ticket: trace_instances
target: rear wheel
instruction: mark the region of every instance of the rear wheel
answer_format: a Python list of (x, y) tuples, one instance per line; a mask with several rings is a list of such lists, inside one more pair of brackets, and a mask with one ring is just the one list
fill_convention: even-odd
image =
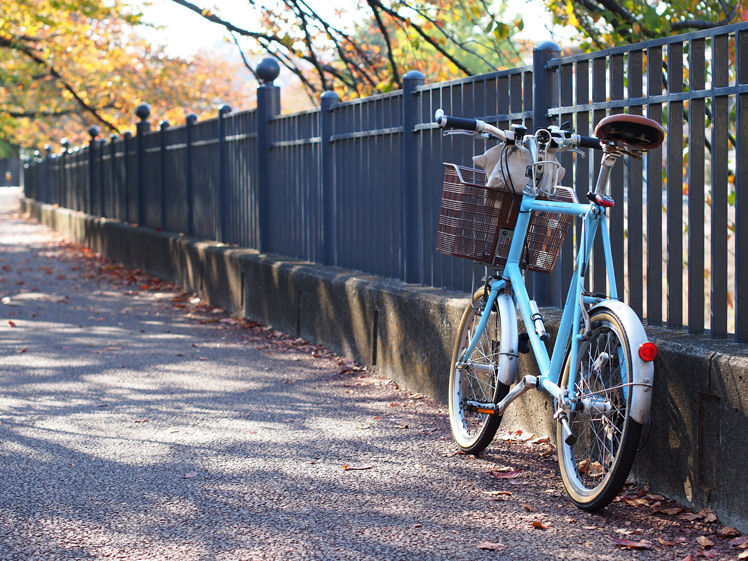
[[(484, 286), (473, 294), (472, 303), (468, 305), (462, 317), (452, 357), (449, 387), (449, 410), (450, 424), (455, 441), (464, 452), (477, 455), (492, 441), (501, 421), (501, 416), (479, 412), (467, 405), (467, 401), (499, 403), (506, 395), (510, 387), (498, 381), (497, 371), (500, 355), (501, 320), (496, 305), (490, 310), (483, 308), (488, 292)], [(473, 335), (476, 331), (483, 314), (489, 314), (485, 329), (479, 340), (466, 368), (456, 368), (456, 363), (463, 357)]]
[(629, 385), (633, 380), (631, 371), (632, 359), (628, 336), (620, 320), (610, 310), (600, 309), (590, 317), (590, 337), (580, 343), (576, 365), (570, 365), (568, 355), (561, 386), (567, 387), (569, 372), (575, 370), (574, 384), (576, 399), (568, 421), (577, 441), (570, 445), (564, 442), (560, 422), (557, 428), (558, 456), (562, 478), (568, 493), (574, 503), (583, 510), (596, 511), (607, 505), (621, 489), (631, 469), (643, 426), (630, 417), (632, 391)]

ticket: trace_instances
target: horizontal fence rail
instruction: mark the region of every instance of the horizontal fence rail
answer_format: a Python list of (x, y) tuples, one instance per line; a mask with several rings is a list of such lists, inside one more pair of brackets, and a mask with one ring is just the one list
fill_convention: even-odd
[[(406, 73), (402, 91), (342, 103), (332, 91), (322, 94), (320, 109), (280, 116), (280, 90), (267, 78), (259, 88), (257, 110), (235, 112), (223, 105), (216, 118), (200, 122), (192, 114), (181, 127), (162, 123), (152, 130), (147, 111), (140, 111), (136, 132), (101, 141), (92, 127), (89, 146), (38, 155), (24, 165), (24, 193), (38, 200), (105, 217), (204, 238), (437, 287), (466, 290), (471, 286), (473, 264), (435, 252), (442, 179), (442, 161), (471, 165), (471, 157), (491, 146), (463, 137), (444, 137), (431, 121), (437, 107), (450, 114), (476, 117), (506, 129), (513, 123), (533, 127), (570, 122), (579, 134), (592, 135), (595, 124), (607, 115), (624, 112), (648, 116), (667, 127), (666, 143), (640, 160), (626, 158), (611, 173), (610, 192), (617, 203), (609, 222), (617, 281), (628, 304), (651, 323), (748, 342), (748, 266), (748, 244), (744, 235), (748, 198), (744, 193), (748, 174), (748, 26), (744, 23), (586, 54), (563, 57), (553, 43), (537, 45), (531, 66), (437, 84), (426, 84), (419, 72)], [(574, 263), (573, 235), (569, 235), (554, 273), (527, 273), (529, 293), (541, 304), (561, 306)], [(581, 200), (595, 182), (600, 153), (584, 157), (563, 153), (564, 185), (574, 185)], [(597, 292), (607, 290), (604, 262), (594, 259), (588, 288)]]

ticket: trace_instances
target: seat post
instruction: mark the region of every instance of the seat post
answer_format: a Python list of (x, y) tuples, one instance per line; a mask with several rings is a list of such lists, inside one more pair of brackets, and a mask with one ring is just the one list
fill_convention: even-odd
[(611, 171), (617, 160), (620, 155), (620, 151), (614, 146), (604, 144), (603, 146), (604, 154), (601, 163), (596, 185), (592, 193), (595, 194), (599, 193), (604, 194), (606, 185)]

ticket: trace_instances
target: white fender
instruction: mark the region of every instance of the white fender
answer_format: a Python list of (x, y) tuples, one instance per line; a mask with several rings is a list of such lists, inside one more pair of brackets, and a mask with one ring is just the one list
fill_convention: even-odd
[(514, 383), (516, 378), (518, 359), (518, 331), (516, 311), (516, 306), (512, 298), (509, 294), (503, 293), (497, 297), (496, 304), (499, 314), (501, 327), (500, 356), (498, 370), (498, 376), (500, 381), (506, 385), (510, 385)]
[(615, 300), (606, 300), (594, 306), (588, 313), (591, 317), (595, 311), (606, 309), (618, 318), (625, 332), (623, 335), (628, 339), (628, 344), (631, 351), (631, 368), (633, 380), (630, 415), (637, 423), (644, 424), (648, 423), (652, 394), (652, 387), (654, 375), (654, 367), (653, 362), (646, 362), (641, 359), (638, 353), (640, 346), (649, 340), (638, 316), (629, 306), (622, 302)]

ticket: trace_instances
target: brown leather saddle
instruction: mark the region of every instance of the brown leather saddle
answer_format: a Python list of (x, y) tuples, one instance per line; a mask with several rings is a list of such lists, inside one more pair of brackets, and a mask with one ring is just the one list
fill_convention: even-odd
[(662, 144), (666, 132), (661, 125), (653, 120), (642, 116), (630, 114), (615, 114), (602, 119), (595, 128), (594, 133), (597, 138), (604, 142), (625, 143), (636, 149), (647, 150), (656, 148)]

